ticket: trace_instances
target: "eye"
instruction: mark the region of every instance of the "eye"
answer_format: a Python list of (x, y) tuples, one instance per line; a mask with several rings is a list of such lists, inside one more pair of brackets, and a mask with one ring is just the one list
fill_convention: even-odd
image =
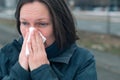
[(24, 21), (20, 23), (23, 25), (29, 25), (29, 23)]
[(37, 26), (44, 27), (45, 27), (49, 24), (48, 23), (44, 22), (39, 22), (38, 21)]

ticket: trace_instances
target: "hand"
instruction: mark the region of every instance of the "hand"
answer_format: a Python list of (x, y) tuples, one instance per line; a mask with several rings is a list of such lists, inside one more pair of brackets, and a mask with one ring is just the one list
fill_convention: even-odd
[(29, 60), (29, 67), (31, 71), (39, 67), (44, 64), (49, 64), (49, 62), (47, 58), (47, 53), (46, 55), (44, 44), (41, 37), (40, 36), (38, 31), (34, 31), (31, 37), (29, 49), (30, 49)]
[[(29, 65), (28, 64), (28, 56), (26, 56), (26, 44), (28, 37), (29, 34), (27, 32), (26, 38), (25, 36), (23, 44), (19, 57), (19, 62), (21, 66), (22, 67), (26, 70), (28, 70)], [(29, 47), (29, 42), (28, 45)]]

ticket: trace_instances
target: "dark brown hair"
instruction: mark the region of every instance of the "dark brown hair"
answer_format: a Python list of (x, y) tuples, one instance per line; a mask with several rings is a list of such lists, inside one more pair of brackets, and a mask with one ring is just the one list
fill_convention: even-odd
[(20, 27), (20, 19), (19, 21), (20, 15), (20, 10), (23, 5), (27, 3), (31, 3), (35, 1), (37, 1), (45, 4), (48, 8), (51, 15), (52, 20), (53, 24), (53, 29), (56, 41), (57, 44), (60, 49), (66, 47), (66, 46), (70, 46), (71, 44), (75, 43), (75, 42), (78, 38), (76, 34), (75, 28), (75, 24), (72, 16), (71, 13), (64, 0), (19, 0), (16, 10), (15, 17), (16, 17), (17, 25), (17, 29), (20, 34), (21, 34)]

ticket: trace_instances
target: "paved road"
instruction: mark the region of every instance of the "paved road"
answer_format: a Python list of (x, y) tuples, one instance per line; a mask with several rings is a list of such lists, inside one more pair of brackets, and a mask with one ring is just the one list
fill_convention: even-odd
[(115, 23), (113, 22), (109, 24), (108, 23), (107, 21), (101, 21), (87, 20), (79, 20), (81, 19), (77, 20), (77, 28), (81, 30), (89, 31), (103, 33), (107, 33), (108, 31), (108, 26), (110, 26), (110, 33), (112, 34), (119, 35), (120, 37), (120, 23)]
[(120, 61), (120, 56), (115, 55), (113, 54), (102, 52), (95, 51), (91, 50), (94, 54), (96, 59), (97, 68), (98, 76), (98, 80), (120, 80), (120, 63), (119, 65)]
[[(98, 53), (97, 55), (95, 51), (96, 62), (97, 60), (96, 64), (97, 62), (97, 70), (98, 76), (98, 80), (120, 80), (120, 74), (111, 70), (111, 69), (104, 67), (106, 65), (104, 65), (100, 63), (99, 62), (100, 59), (103, 59), (100, 57), (104, 56)], [(0, 44), (4, 45), (9, 42), (13, 41), (11, 40), (18, 37), (17, 31), (16, 31), (15, 27), (9, 27), (11, 26), (7, 27), (9, 26), (5, 26), (1, 24), (0, 25)], [(103, 58), (104, 58), (108, 56), (106, 54)]]
[(97, 66), (98, 78), (98, 80), (120, 80), (120, 74), (118, 74), (109, 70), (99, 66)]
[(98, 22), (98, 21), (84, 20), (77, 20), (77, 25), (78, 29), (83, 30), (97, 32), (106, 33), (106, 26), (107, 26), (106, 22), (101, 22), (103, 21), (99, 22), (101, 21)]

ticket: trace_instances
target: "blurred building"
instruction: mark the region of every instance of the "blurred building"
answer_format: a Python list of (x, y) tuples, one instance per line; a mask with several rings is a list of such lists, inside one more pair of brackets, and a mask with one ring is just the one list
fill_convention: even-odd
[(16, 6), (18, 0), (0, 0), (0, 8), (7, 9), (14, 9)]
[[(108, 8), (109, 6), (109, 10), (119, 10), (120, 8), (120, 0), (67, 0), (68, 3), (71, 3), (69, 2), (74, 1), (74, 5), (75, 7), (79, 7), (84, 10), (84, 9), (87, 10), (85, 9), (90, 10), (91, 10), (97, 7), (107, 8), (106, 7)], [(69, 5), (70, 5), (71, 4), (69, 4)]]
[(4, 0), (0, 0), (0, 8), (4, 7)]
[[(86, 10), (92, 10), (94, 8), (99, 7), (103, 7), (104, 8), (109, 7), (110, 10), (116, 10), (120, 9), (120, 0), (65, 0), (67, 3), (69, 5), (73, 8), (75, 6), (79, 7), (84, 10), (88, 9)], [(16, 3), (17, 5), (18, 0), (0, 0), (0, 10), (1, 8), (8, 9), (12, 9), (16, 8)]]

